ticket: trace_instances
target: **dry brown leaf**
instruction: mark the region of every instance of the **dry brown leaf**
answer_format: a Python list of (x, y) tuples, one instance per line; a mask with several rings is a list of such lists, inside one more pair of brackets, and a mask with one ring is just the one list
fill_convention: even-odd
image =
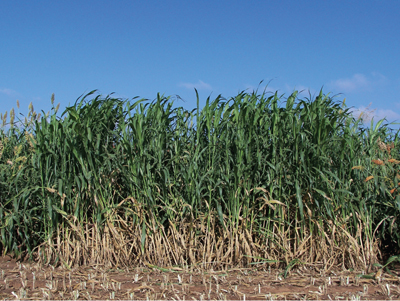
[(372, 176), (368, 176), (365, 180), (365, 182), (366, 182), (374, 178), (374, 176), (370, 175)]
[(372, 160), (373, 163), (377, 165), (384, 165), (384, 162), (382, 160), (378, 159), (376, 160)]

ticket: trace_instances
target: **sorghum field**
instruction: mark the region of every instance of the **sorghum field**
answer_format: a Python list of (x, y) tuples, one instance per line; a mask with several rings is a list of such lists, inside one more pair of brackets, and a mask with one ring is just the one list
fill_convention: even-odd
[[(240, 93), (231, 99), (208, 99), (201, 110), (197, 94), (197, 107), (190, 111), (178, 106), (171, 98), (159, 95), (152, 101), (141, 99), (126, 100), (99, 95), (93, 90), (61, 113), (56, 106), (48, 113), (37, 113), (31, 104), (28, 116), (17, 115), (16, 110), (1, 115), (3, 125), (0, 129), (0, 249), (3, 255), (0, 282), (1, 298), (90, 299), (180, 299), (271, 299), (330, 298), (336, 297), (381, 299), (400, 295), (398, 273), (395, 264), (399, 260), (400, 174), (400, 134), (382, 120), (365, 127), (362, 119), (353, 116), (343, 102), (321, 92), (314, 97), (299, 99), (297, 91), (285, 98), (276, 94)], [(337, 290), (328, 295), (333, 286)]]

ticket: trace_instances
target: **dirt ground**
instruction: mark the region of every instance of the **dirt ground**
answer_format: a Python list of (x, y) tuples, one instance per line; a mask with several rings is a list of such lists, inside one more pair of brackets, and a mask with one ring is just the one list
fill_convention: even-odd
[(285, 280), (282, 270), (267, 270), (258, 268), (240, 269), (234, 269), (223, 271), (215, 271), (185, 270), (178, 268), (163, 269), (149, 265), (145, 268), (133, 268), (122, 270), (107, 269), (101, 266), (81, 267), (70, 270), (51, 267), (44, 267), (32, 262), (17, 262), (9, 257), (0, 257), (0, 299), (7, 300), (23, 299), (28, 300), (38, 299), (57, 300), (100, 300), (112, 299), (119, 300), (221, 300), (325, 300), (377, 300), (390, 299), (394, 300), (400, 298), (400, 268), (392, 271), (393, 275), (385, 273), (375, 279), (369, 279), (357, 277), (358, 273), (347, 271), (325, 274), (309, 267), (301, 267), (292, 270)]

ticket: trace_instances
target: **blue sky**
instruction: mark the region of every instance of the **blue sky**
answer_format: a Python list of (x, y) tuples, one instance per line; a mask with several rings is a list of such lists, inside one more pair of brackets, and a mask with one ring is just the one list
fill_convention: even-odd
[(190, 110), (196, 106), (194, 87), (198, 88), (202, 105), (208, 96), (214, 98), (221, 94), (225, 97), (235, 96), (239, 91), (257, 88), (260, 81), (264, 80), (261, 90), (269, 82), (268, 89), (287, 95), (295, 89), (316, 93), (323, 87), (324, 93), (339, 94), (338, 100), (346, 99), (346, 104), (358, 110), (374, 110), (370, 115), (378, 119), (386, 117), (390, 121), (400, 121), (400, 10), (400, 1), (350, 1), (335, 0), (299, 1), (205, 0), (201, 1), (183, 0), (142, 1), (102, 0), (91, 1), (3, 0), (0, 5), (0, 111), (5, 112), (16, 106), (17, 98), (21, 105), (21, 112), (26, 112), (31, 101), (36, 110), (49, 110), (51, 93), (55, 93), (56, 103), (61, 102), (61, 111), (84, 93), (97, 89), (104, 95), (114, 92), (117, 97), (130, 98), (137, 96), (154, 99), (158, 92), (167, 95), (178, 95), (186, 101), (178, 103)]

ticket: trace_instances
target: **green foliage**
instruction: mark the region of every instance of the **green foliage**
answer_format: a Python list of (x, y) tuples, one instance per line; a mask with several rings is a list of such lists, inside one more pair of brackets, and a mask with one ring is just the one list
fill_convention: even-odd
[(213, 100), (208, 98), (203, 109), (198, 107), (191, 111), (175, 106), (171, 99), (160, 95), (152, 102), (143, 99), (130, 101), (97, 95), (95, 90), (79, 99), (58, 118), (56, 109), (40, 118), (31, 108), (29, 120), (0, 128), (0, 210), (1, 234), (0, 245), (4, 253), (26, 251), (30, 254), (43, 242), (53, 239), (57, 228), (68, 220), (97, 223), (100, 229), (115, 209), (133, 225), (140, 224), (142, 231), (142, 253), (148, 233), (147, 222), (154, 219), (166, 228), (171, 227), (173, 221), (194, 220), (200, 217), (216, 217), (222, 227), (244, 227), (250, 229), (252, 235), (269, 239), (276, 228), (286, 233), (298, 245), (303, 241), (306, 232), (318, 237), (324, 235), (327, 221), (343, 228), (359, 241), (376, 238), (400, 242), (398, 229), (400, 208), (399, 185), (399, 136), (380, 121), (369, 128), (363, 127), (362, 121), (354, 119), (348, 108), (321, 92), (314, 98), (298, 100), (296, 91), (285, 100), (282, 96), (242, 92), (228, 101), (220, 96)]

